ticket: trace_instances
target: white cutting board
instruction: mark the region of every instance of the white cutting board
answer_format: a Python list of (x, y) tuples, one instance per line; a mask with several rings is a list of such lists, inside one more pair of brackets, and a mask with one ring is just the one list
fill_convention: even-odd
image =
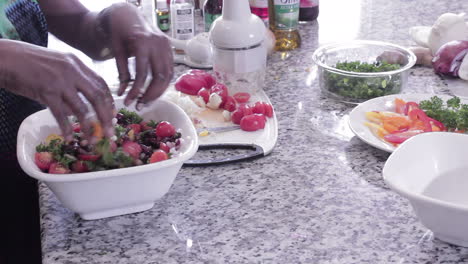
[[(263, 155), (267, 155), (271, 153), (276, 144), (278, 136), (278, 123), (275, 110), (272, 117), (267, 119), (264, 129), (251, 132), (244, 131), (240, 129), (224, 132), (210, 132), (210, 134), (206, 136), (199, 136), (199, 141), (200, 147), (214, 145), (225, 144), (256, 145), (262, 148), (263, 151)], [(206, 111), (193, 115), (202, 121), (205, 127), (211, 127), (232, 126), (234, 125), (231, 121), (225, 122), (222, 115), (222, 110), (213, 110), (207, 109)], [(266, 94), (262, 89), (254, 94), (252, 94), (248, 104), (253, 104), (258, 101), (262, 101), (271, 104), (271, 102)], [(174, 86), (169, 86), (168, 91), (175, 90)]]

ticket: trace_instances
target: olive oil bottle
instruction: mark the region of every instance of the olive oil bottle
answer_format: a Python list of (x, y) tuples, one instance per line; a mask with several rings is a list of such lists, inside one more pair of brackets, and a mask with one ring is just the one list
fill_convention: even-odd
[(287, 51), (295, 49), (300, 47), (301, 43), (301, 39), (297, 28), (298, 24), (300, 0), (269, 0), (269, 24), (270, 28), (273, 32), (276, 38), (275, 49), (277, 51)]

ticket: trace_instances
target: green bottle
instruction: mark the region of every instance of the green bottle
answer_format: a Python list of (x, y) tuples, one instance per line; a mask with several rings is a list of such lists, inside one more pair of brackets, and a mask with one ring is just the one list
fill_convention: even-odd
[(209, 31), (213, 22), (220, 16), (221, 16), (222, 12), (223, 1), (221, 0), (207, 0), (204, 5), (203, 11), (205, 26), (205, 32)]

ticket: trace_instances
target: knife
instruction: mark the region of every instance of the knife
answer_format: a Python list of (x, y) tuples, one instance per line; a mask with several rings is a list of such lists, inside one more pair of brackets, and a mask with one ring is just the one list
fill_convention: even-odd
[(213, 127), (201, 128), (197, 128), (197, 132), (198, 134), (203, 132), (206, 131), (210, 132), (211, 133), (216, 133), (232, 131), (239, 129), (240, 129), (240, 126), (238, 125), (233, 125), (235, 126), (231, 126)]

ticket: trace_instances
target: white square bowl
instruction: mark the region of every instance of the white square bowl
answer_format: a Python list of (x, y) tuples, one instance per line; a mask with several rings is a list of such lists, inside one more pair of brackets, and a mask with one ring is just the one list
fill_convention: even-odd
[[(30, 116), (23, 121), (18, 132), (17, 153), (19, 162), (23, 170), (29, 175), (45, 183), (57, 197), (64, 206), (77, 213), (84, 219), (89, 220), (139, 212), (152, 208), (155, 201), (167, 193), (184, 162), (192, 157), (198, 149), (198, 138), (192, 122), (182, 109), (173, 103), (162, 100), (157, 100), (138, 113), (146, 120), (152, 119), (156, 121), (164, 120), (168, 121), (181, 131), (184, 140), (180, 150), (180, 155), (171, 159), (156, 163), (126, 168), (94, 172), (80, 173), (60, 175), (44, 173), (36, 166), (34, 159), (35, 147), (46, 139), (48, 135), (52, 133), (60, 134), (60, 130), (54, 117), (48, 109), (40, 111)], [(123, 98), (117, 98), (115, 101), (117, 109), (123, 108)], [(132, 107), (124, 107), (131, 111), (137, 111)]]
[(390, 188), (409, 200), (416, 214), (422, 223), (433, 232), (435, 237), (452, 244), (468, 247), (468, 135), (455, 133), (441, 132), (430, 132), (421, 134), (411, 138), (399, 146), (388, 159), (383, 169), (383, 178)]

